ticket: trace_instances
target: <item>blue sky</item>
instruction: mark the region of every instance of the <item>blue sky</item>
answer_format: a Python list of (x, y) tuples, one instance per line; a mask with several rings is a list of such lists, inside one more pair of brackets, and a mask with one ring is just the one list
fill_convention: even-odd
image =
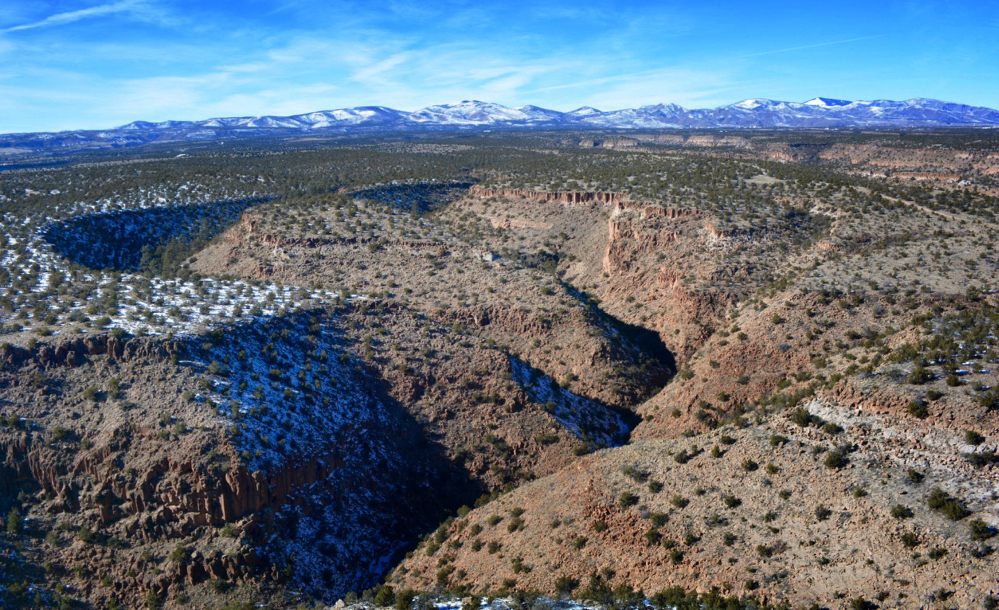
[(709, 2), (497, 2), (489, 0), (421, 2), (245, 1), (136, 0), (56, 1), (5, 0), (0, 5), (0, 132), (106, 128), (137, 120), (199, 119), (217, 116), (282, 115), (360, 105), (383, 105), (411, 111), (430, 104), (478, 99), (510, 105), (532, 104), (567, 111), (586, 104), (606, 110), (665, 102), (691, 107), (715, 107), (755, 96), (802, 102), (817, 95), (853, 99), (928, 97), (999, 108), (999, 8), (984, 0), (925, 1), (915, 0), (796, 2), (713, 1)]

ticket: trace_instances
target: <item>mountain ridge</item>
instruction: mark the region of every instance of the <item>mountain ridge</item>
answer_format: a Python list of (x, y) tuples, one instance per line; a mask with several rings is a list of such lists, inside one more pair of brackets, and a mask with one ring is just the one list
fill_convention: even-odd
[(999, 125), (999, 110), (926, 98), (912, 98), (901, 101), (886, 100), (854, 101), (816, 96), (804, 103), (758, 98), (752, 98), (711, 109), (688, 109), (675, 104), (658, 104), (607, 111), (585, 106), (566, 112), (529, 105), (510, 107), (490, 102), (467, 100), (452, 104), (431, 105), (412, 112), (381, 106), (363, 106), (318, 111), (286, 116), (266, 115), (260, 116), (218, 117), (195, 121), (170, 120), (156, 122), (140, 120), (109, 129), (0, 134), (0, 155), (4, 147), (34, 150), (100, 147), (126, 147), (161, 141), (205, 141), (252, 137), (323, 133), (340, 134), (356, 131), (510, 128), (636, 129), (730, 129), (994, 127)]

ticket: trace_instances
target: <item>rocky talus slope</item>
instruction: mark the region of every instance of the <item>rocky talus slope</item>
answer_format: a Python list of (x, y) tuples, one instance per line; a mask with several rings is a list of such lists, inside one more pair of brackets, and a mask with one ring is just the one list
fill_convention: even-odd
[[(965, 460), (953, 459), (952, 446), (963, 446), (962, 437), (927, 426), (914, 426), (898, 416), (874, 416), (823, 397), (804, 406), (814, 423), (803, 427), (779, 417), (738, 429), (728, 427), (691, 439), (638, 441), (626, 447), (598, 452), (552, 476), (531, 483), (459, 519), (426, 540), (388, 579), (398, 587), (428, 588), (466, 584), (473, 590), (584, 588), (598, 574), (612, 586), (627, 584), (651, 593), (673, 586), (704, 591), (716, 586), (723, 591), (807, 605), (820, 598), (830, 608), (850, 607), (853, 600), (865, 598), (884, 607), (923, 607), (943, 598), (959, 607), (975, 607), (996, 592), (994, 554), (988, 540), (994, 533), (982, 518), (994, 521), (996, 473), (979, 471)], [(960, 508), (941, 507), (941, 496)]]

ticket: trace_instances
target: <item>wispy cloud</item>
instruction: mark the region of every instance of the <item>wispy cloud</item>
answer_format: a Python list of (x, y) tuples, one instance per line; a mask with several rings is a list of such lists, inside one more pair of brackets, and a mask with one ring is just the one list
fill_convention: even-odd
[(733, 56), (725, 59), (740, 59), (771, 55), (809, 49), (850, 43), (881, 38), (885, 37), (886, 34), (875, 35), (818, 43), (760, 52)]
[(86, 19), (120, 13), (131, 12), (144, 6), (143, 0), (123, 0), (118, 2), (94, 6), (88, 8), (54, 14), (40, 20), (6, 28), (4, 32), (13, 32), (68, 24)]

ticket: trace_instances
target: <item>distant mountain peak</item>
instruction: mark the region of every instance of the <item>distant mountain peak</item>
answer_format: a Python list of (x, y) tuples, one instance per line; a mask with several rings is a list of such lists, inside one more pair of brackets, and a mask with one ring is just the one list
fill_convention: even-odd
[(64, 151), (112, 146), (135, 146), (157, 141), (206, 141), (264, 136), (279, 137), (306, 133), (333, 134), (360, 132), (496, 128), (597, 129), (724, 129), (755, 128), (784, 129), (981, 127), (999, 127), (999, 110), (929, 99), (851, 101), (824, 97), (816, 97), (802, 103), (753, 98), (712, 109), (687, 109), (672, 103), (604, 111), (585, 105), (567, 113), (532, 105), (514, 107), (478, 100), (428, 106), (412, 112), (381, 106), (364, 106), (317, 111), (290, 116), (222, 117), (196, 121), (135, 121), (110, 130), (86, 130), (48, 134), (0, 134), (0, 147)]
[(730, 106), (747, 110), (754, 110), (758, 108), (769, 106), (775, 104), (772, 100), (764, 98), (750, 98), (730, 105)]
[(847, 106), (854, 103), (850, 101), (821, 97), (816, 97), (803, 103), (806, 105), (820, 107), (838, 107)]

